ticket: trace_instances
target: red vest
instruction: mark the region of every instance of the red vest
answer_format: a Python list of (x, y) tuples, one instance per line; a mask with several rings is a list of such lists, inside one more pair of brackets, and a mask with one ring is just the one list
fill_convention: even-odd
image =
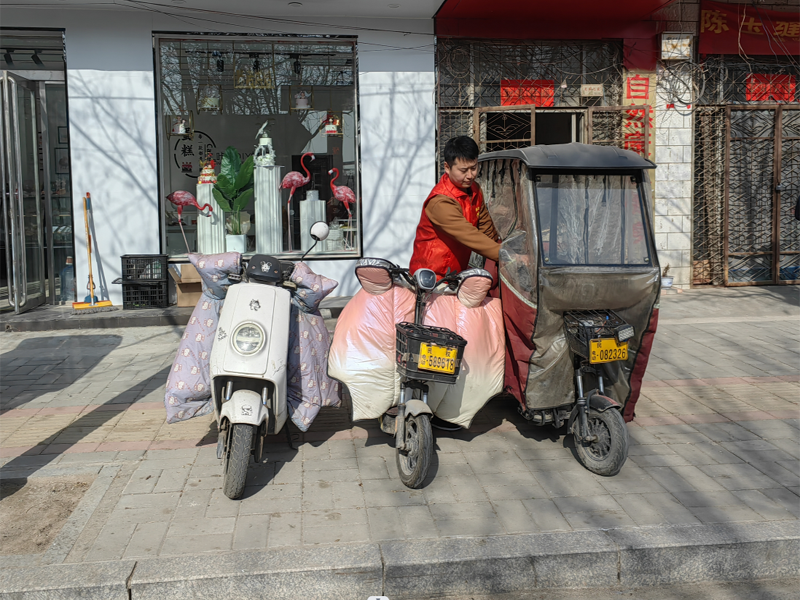
[(477, 226), (479, 209), (483, 204), (483, 198), (479, 185), (473, 182), (471, 196), (462, 188), (453, 184), (446, 172), (424, 202), (420, 221), (416, 231), (413, 253), (409, 269), (412, 274), (421, 267), (433, 270), (440, 278), (446, 275), (448, 268), (454, 273), (467, 269), (471, 253), (469, 248), (434, 225), (429, 219), (425, 211), (428, 203), (433, 196), (442, 195), (454, 199), (461, 205), (463, 215), (472, 226)]

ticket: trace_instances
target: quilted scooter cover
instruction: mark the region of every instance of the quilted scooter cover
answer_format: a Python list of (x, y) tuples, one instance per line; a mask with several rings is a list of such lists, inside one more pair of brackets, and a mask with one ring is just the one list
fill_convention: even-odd
[[(349, 301), (338, 320), (328, 360), (328, 374), (347, 385), (352, 399), (353, 420), (377, 419), (400, 401), (400, 381), (395, 362), (395, 324), (414, 321), (414, 293), (408, 289), (396, 285), (381, 293), (370, 293), (363, 288)], [(501, 300), (487, 297), (473, 308), (467, 308), (456, 295), (437, 296), (429, 305), (424, 321), (426, 325), (448, 328), (467, 340), (459, 380), (453, 385), (430, 383), (429, 405), (439, 418), (468, 428), (475, 415), (489, 399), (503, 390), (505, 352)]]

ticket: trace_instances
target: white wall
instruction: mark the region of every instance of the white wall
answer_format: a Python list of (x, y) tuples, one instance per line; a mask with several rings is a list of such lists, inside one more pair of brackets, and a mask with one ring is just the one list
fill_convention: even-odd
[[(278, 33), (358, 35), (358, 52), (360, 93), (363, 248), (364, 256), (380, 256), (407, 266), (422, 202), (435, 182), (435, 123), (433, 21), (427, 20), (326, 19), (327, 24), (311, 28), (298, 25), (287, 31), (284, 25), (254, 21), (238, 24), (229, 16), (225, 25), (132, 10), (96, 11), (73, 9), (50, 10), (24, 9), (3, 9), (3, 27), (58, 28), (66, 29), (66, 47), (78, 296), (88, 275), (81, 198), (86, 191), (92, 192), (97, 256), (93, 257), (113, 303), (121, 304), (121, 288), (109, 283), (120, 275), (120, 254), (160, 252), (160, 207), (157, 174), (156, 112), (152, 37), (153, 31), (186, 32), (216, 31), (254, 33)], [(352, 295), (357, 289), (352, 260), (314, 262), (314, 269), (342, 282), (335, 294)], [(415, 32), (410, 34), (390, 33), (384, 30)], [(374, 29), (347, 29), (342, 26)]]
[(692, 117), (690, 111), (684, 110), (666, 107), (667, 93), (663, 92), (658, 95), (656, 115), (656, 150), (655, 217), (655, 239), (661, 267), (670, 266), (669, 275), (674, 277), (675, 287), (689, 288), (691, 282), (692, 214), (692, 139)]

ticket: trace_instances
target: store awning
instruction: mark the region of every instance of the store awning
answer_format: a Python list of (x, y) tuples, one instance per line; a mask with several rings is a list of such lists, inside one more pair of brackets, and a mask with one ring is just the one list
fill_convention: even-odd
[(656, 24), (645, 21), (654, 13), (670, 4), (675, 0), (616, 0), (612, 2), (593, 0), (574, 0), (566, 2), (545, 2), (533, 0), (505, 0), (501, 2), (487, 2), (483, 0), (446, 0), (435, 16), (436, 34), (440, 36), (503, 39), (594, 39), (631, 37), (635, 33), (643, 33)]
[(546, 2), (531, 0), (509, 0), (491, 3), (484, 0), (446, 0), (435, 16), (435, 29), (437, 36), (467, 38), (548, 40), (624, 39), (624, 64), (631, 69), (654, 70), (657, 58), (657, 36), (663, 28), (663, 19), (649, 19), (658, 11), (672, 4), (675, 0), (616, 0), (612, 3), (593, 0), (573, 0), (569, 2)]

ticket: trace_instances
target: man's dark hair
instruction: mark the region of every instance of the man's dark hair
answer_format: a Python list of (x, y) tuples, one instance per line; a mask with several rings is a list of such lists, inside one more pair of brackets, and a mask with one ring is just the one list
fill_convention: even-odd
[(444, 160), (451, 168), (457, 159), (472, 161), (477, 159), (479, 155), (479, 150), (478, 146), (474, 140), (467, 136), (458, 136), (447, 141), (444, 148)]

